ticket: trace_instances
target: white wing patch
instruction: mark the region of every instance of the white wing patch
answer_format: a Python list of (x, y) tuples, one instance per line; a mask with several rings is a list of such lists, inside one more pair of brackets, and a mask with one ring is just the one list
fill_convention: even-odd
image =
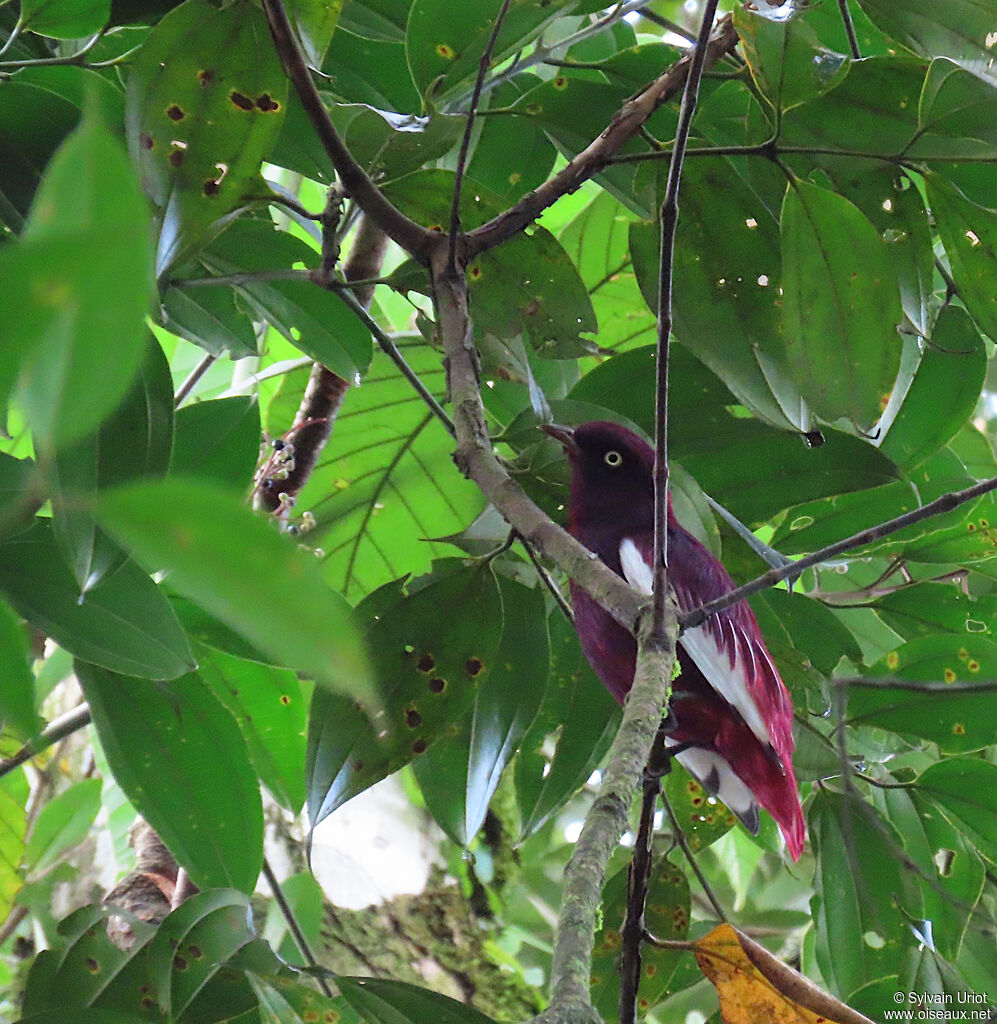
[(718, 753), (703, 748), (693, 747), (675, 755), (680, 764), (713, 796), (717, 797), (753, 834), (757, 834), (760, 826), (758, 803), (748, 786), (736, 775), (728, 762)]
[(685, 630), (679, 638), (679, 642), (713, 688), (740, 713), (745, 722), (757, 738), (765, 745), (772, 746), (771, 737), (757, 706), (748, 691), (746, 685), (746, 666), (742, 657), (740, 645), (734, 647), (735, 657), (733, 667), (729, 655), (717, 643), (714, 637), (701, 626)]
[[(719, 617), (718, 635), (728, 634), (727, 639), (734, 657), (732, 666), (730, 655), (720, 647), (713, 633), (701, 626), (685, 630), (678, 641), (717, 693), (736, 709), (754, 734), (764, 745), (772, 746), (771, 736), (752, 697), (748, 691), (746, 683), (755, 667), (755, 653), (747, 636), (741, 644), (732, 624), (724, 617)], [(623, 573), (629, 584), (646, 595), (652, 594), (653, 572), (632, 539), (624, 538), (620, 545), (620, 560)], [(750, 666), (744, 662), (750, 658)]]
[(633, 540), (629, 538), (624, 538), (620, 545), (620, 560), (624, 576), (630, 585), (639, 591), (647, 595), (651, 595), (653, 591), (653, 571), (644, 559)]

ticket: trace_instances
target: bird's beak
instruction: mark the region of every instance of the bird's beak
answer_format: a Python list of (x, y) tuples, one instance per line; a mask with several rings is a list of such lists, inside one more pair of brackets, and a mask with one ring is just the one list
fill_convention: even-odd
[(575, 433), (573, 429), (566, 426), (555, 424), (539, 424), (540, 429), (561, 443), (565, 450), (570, 456), (578, 453), (579, 449), (575, 439)]

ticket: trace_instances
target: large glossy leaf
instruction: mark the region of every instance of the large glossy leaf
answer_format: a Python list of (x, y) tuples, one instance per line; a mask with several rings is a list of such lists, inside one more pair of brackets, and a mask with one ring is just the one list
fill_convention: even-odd
[(993, 640), (997, 617), (997, 596), (989, 594), (972, 597), (947, 584), (926, 583), (902, 588), (878, 598), (875, 603), (877, 614), (902, 636), (907, 639), (944, 633), (951, 633), (961, 641), (976, 638)]
[(502, 775), (539, 708), (546, 686), (549, 663), (549, 644), (543, 595), (539, 589), (529, 589), (504, 577), (500, 579), (503, 619), (502, 637), (493, 668), (480, 687), (471, 711), (459, 721), (455, 735), (450, 730), (413, 764), (428, 808), (439, 824), (456, 843), (465, 847), (482, 827), (491, 800)]
[[(673, 306), (676, 338), (709, 367), (746, 407), (767, 422), (784, 429), (809, 430), (809, 414), (795, 385), (790, 380), (781, 341), (782, 272), (777, 224), (755, 192), (724, 161), (689, 161), (683, 175), (683, 193), (675, 256)], [(657, 308), (659, 229), (656, 223), (648, 222), (631, 226), (630, 244), (634, 265), (645, 301), (652, 310)], [(713, 199), (722, 191), (726, 203), (718, 205)]]
[(830, 422), (846, 417), (860, 430), (868, 430), (876, 422), (899, 369), (901, 344), (896, 330), (903, 316), (898, 287), (882, 238), (854, 205), (835, 193), (798, 180), (787, 190), (781, 221), (784, 276), (783, 321), (785, 346), (794, 378), (815, 412)]
[(997, 742), (997, 727), (991, 714), (995, 698), (994, 691), (966, 689), (972, 684), (984, 682), (997, 676), (997, 644), (980, 638), (949, 636), (918, 637), (888, 654), (871, 668), (871, 675), (925, 683), (924, 690), (918, 690), (916, 686), (867, 688), (858, 686), (849, 693), (848, 712), (853, 721), (920, 737), (935, 742), (945, 753), (966, 753)]
[[(353, 599), (404, 573), (428, 571), (431, 560), (452, 553), (452, 547), (432, 540), (459, 532), (483, 509), (483, 499), (477, 488), (454, 471), (452, 460), (453, 441), (388, 357), (378, 352), (361, 387), (348, 393), (331, 439), (295, 507), (313, 511), (318, 526), (307, 538), (324, 550), (324, 573), (331, 584)], [(433, 394), (444, 396), (445, 376), (437, 353), (417, 338), (396, 338), (401, 353)]]
[(954, 437), (973, 413), (983, 384), (987, 361), (983, 340), (965, 312), (959, 307), (948, 305), (940, 313), (906, 396), (879, 449), (901, 467), (910, 468), (923, 461)]
[(872, 22), (885, 33), (916, 53), (932, 56), (940, 54), (970, 62), (979, 62), (981, 67), (988, 67), (992, 54), (989, 38), (994, 27), (992, 10), (987, 5), (976, 0), (952, 0), (941, 6), (929, 0), (907, 0), (902, 4), (896, 4), (888, 0), (860, 0), (860, 4)]
[(975, 843), (978, 850), (992, 863), (997, 857), (997, 766), (987, 761), (964, 758), (953, 758), (937, 762), (918, 777), (917, 789), (942, 811), (945, 816), (958, 830), (966, 835)]
[(759, 90), (776, 110), (788, 109), (831, 89), (848, 71), (848, 61), (839, 54), (830, 53), (820, 45), (813, 29), (802, 17), (774, 20), (743, 6), (734, 10), (734, 20), (754, 82)]
[(997, 128), (994, 123), (997, 112), (997, 83), (983, 76), (975, 74), (949, 59), (939, 58), (932, 61), (926, 76), (919, 107), (919, 119), (923, 130), (959, 138), (971, 137), (991, 143), (997, 142)]
[[(542, 704), (535, 720), (523, 740), (516, 764), (516, 790), (521, 812), (523, 837), (528, 836), (539, 829), (588, 779), (606, 753), (618, 726), (620, 712), (612, 698), (597, 678), (581, 652), (573, 627), (555, 609), (549, 621), (551, 652), (550, 675)], [(547, 748), (548, 737), (556, 735), (553, 754)]]
[[(410, 9), (406, 30), (406, 53), (410, 71), (419, 91), (437, 104), (458, 94), (463, 87), (469, 91), (501, 5), (501, 0), (481, 0), (477, 3), (456, 6), (443, 0), (415, 0)], [(577, 0), (557, 0), (537, 7), (529, 4), (512, 6), (503, 22), (491, 55), (491, 63), (495, 64), (524, 45), (553, 20), (577, 7)]]
[(159, 483), (139, 484), (105, 493), (97, 505), (97, 517), (102, 526), (147, 565), (170, 572), (170, 586), (198, 603), (283, 664), (294, 667), (330, 687), (365, 702), (374, 696), (349, 607), (343, 598), (324, 584), (312, 559), (245, 508), (234, 494), (192, 479), (171, 478)]
[(378, 590), (357, 608), (357, 616), (367, 620), (366, 645), (383, 706), (372, 720), (349, 698), (315, 691), (309, 721), (307, 776), (309, 816), (313, 826), (342, 804), (422, 753), (472, 705), (481, 684), (494, 667), (502, 628), (501, 600), (496, 580), (486, 563), (463, 568), (459, 562), (443, 563), (434, 574), (405, 595), (395, 583)]
[(992, 338), (997, 336), (997, 295), (992, 286), (994, 275), (997, 271), (997, 212), (979, 206), (965, 198), (955, 187), (939, 176), (933, 174), (926, 177), (928, 201), (934, 215), (960, 297), (981, 330)]
[(886, 843), (897, 841), (888, 823), (867, 804), (823, 789), (818, 794), (809, 812), (808, 830), (817, 854), (816, 894), (811, 902), (816, 928), (816, 954), (822, 975), (845, 1000), (864, 984), (896, 972), (900, 950), (908, 943), (908, 925), (902, 909), (906, 883), (899, 865)]
[(59, 451), (52, 462), (53, 486), (53, 524), (57, 538), (83, 594), (121, 564), (126, 556), (98, 527), (90, 511), (81, 505), (81, 498), (130, 480), (164, 475), (169, 464), (173, 441), (173, 387), (168, 363), (158, 343), (150, 336), (145, 359), (131, 388), (118, 408), (100, 427), (97, 432)]
[(237, 658), (219, 651), (199, 650), (199, 675), (217, 698), (232, 714), (246, 739), (252, 763), (261, 780), (280, 804), (292, 813), (297, 813), (305, 802), (304, 768), (306, 745), (306, 703), (300, 682), (292, 671)]
[(234, 208), (258, 176), (260, 166), (280, 128), (288, 84), (271, 41), (265, 15), (249, 3), (240, 2), (219, 10), (200, 0), (188, 0), (163, 17), (133, 63), (128, 83), (126, 124), (131, 156), (141, 171), (146, 190), (161, 214), (156, 264), (158, 275), (199, 243), (210, 225)]
[(259, 454), (261, 431), (258, 403), (251, 397), (234, 396), (192, 403), (178, 410), (176, 417), (176, 437), (170, 469), (173, 475), (194, 477), (242, 490), (249, 486)]
[(110, 13), (110, 0), (26, 0), (21, 9), (21, 19), (24, 28), (41, 35), (62, 39), (75, 39), (89, 35), (103, 28), (107, 23)]
[(394, 980), (371, 978), (337, 978), (336, 983), (347, 1003), (370, 1024), (495, 1024), (491, 1019), (473, 1007), (427, 989)]
[(127, 563), (87, 593), (81, 603), (79, 588), (58, 548), (50, 523), (39, 519), (31, 529), (0, 545), (0, 588), (22, 616), (72, 654), (116, 672), (153, 679), (171, 679), (194, 668), (192, 652), (168, 601), (151, 579), (132, 563)]
[[(346, 379), (366, 370), (371, 357), (371, 339), (368, 331), (336, 295), (306, 281), (260, 279), (239, 287), (237, 291), (257, 313), (303, 352)], [(262, 279), (266, 271), (300, 264), (313, 268), (320, 261), (317, 252), (300, 238), (274, 229), (270, 220), (240, 220), (231, 226), (201, 254), (202, 261), (215, 275), (260, 271)]]
[(186, 675), (163, 688), (142, 680), (129, 679), (78, 661), (76, 668), (103, 748), (116, 780), (137, 810), (143, 815), (199, 887), (228, 886), (252, 893), (262, 864), (263, 820), (258, 781), (250, 765), (246, 743), (234, 719), (196, 674)]
[(123, 399), (146, 352), (145, 318), (151, 285), (151, 260), (145, 228), (147, 217), (145, 203), (123, 150), (93, 110), (48, 165), (20, 243), (5, 245), (0, 253), (0, 303), (5, 311), (0, 326), (0, 397), (5, 397), (20, 370), (19, 397), (37, 439), (55, 449), (89, 434)]
[[(404, 27), (409, 5), (406, 0), (398, 3), (401, 28), (391, 31), (390, 38), (371, 38), (364, 34), (354, 34), (354, 28), (334, 34), (322, 68), (323, 73), (329, 76), (327, 87), (338, 98), (347, 102), (362, 102), (384, 110), (393, 110), (405, 113), (419, 113), (422, 109), (421, 98), (413, 83), (405, 60), (404, 45)], [(373, 5), (356, 3), (346, 0), (340, 28), (344, 28), (350, 11), (373, 13)]]

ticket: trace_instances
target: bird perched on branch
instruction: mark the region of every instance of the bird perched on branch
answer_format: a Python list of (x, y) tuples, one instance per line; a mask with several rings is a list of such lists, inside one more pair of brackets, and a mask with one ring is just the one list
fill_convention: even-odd
[[(710, 794), (719, 798), (753, 834), (759, 831), (759, 804), (778, 822), (792, 858), (799, 858), (805, 837), (805, 826), (793, 767), (792, 704), (747, 603), (742, 601), (681, 634), (677, 652), (681, 673), (675, 684), (666, 722), (666, 745), (676, 750), (674, 756)], [(597, 421), (570, 428), (546, 424), (542, 429), (562, 443), (573, 468), (568, 508), (570, 533), (633, 586), (647, 595), (652, 592), (654, 523), (653, 450), (642, 438), (616, 423)], [(632, 685), (636, 659), (636, 640), (574, 581), (570, 586), (576, 626), (584, 653), (602, 682), (621, 704)], [(730, 591), (735, 586), (721, 563), (677, 522), (668, 499), (668, 577), (681, 611), (689, 611)]]

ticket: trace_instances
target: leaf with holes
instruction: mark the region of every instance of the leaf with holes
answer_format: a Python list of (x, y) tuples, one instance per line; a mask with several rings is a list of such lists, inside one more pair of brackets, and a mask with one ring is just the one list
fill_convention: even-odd
[[(595, 935), (591, 972), (591, 997), (593, 1004), (605, 1020), (615, 1020), (619, 1009), (621, 931), (627, 907), (628, 871), (625, 867), (611, 877), (604, 886), (602, 896), (602, 925)], [(690, 919), (690, 888), (686, 877), (680, 869), (664, 857), (658, 857), (653, 864), (644, 915), (646, 930), (659, 939), (680, 940), (687, 938)], [(639, 1003), (642, 1010), (657, 1004), (669, 994), (670, 982), (677, 966), (688, 956), (684, 951), (664, 950), (648, 944), (642, 949)]]
[(502, 607), (498, 585), (488, 566), (479, 563), (466, 569), (460, 561), (441, 562), (431, 576), (411, 584), (406, 594), (395, 583), (374, 593), (356, 609), (359, 618), (368, 620), (366, 644), (383, 707), (372, 719), (348, 698), (315, 691), (310, 717), (307, 760), (308, 810), (313, 826), (345, 802), (419, 755), (468, 709), (494, 664), (502, 628)]
[(920, 775), (917, 781), (917, 790), (933, 802), (958, 830), (972, 840), (981, 854), (992, 863), (997, 857), (997, 765), (982, 760), (963, 758), (951, 758), (932, 765)]
[[(451, 438), (385, 354), (376, 352), (362, 387), (350, 392), (348, 403), (337, 418), (334, 435), (296, 504), (296, 510), (312, 510), (318, 524), (307, 539), (324, 550), (324, 575), (332, 585), (354, 600), (406, 572), (428, 572), (432, 559), (454, 553), (449, 545), (432, 540), (461, 531), (483, 508), (483, 497), (475, 486), (453, 470)], [(431, 392), (442, 398), (446, 379), (437, 353), (417, 338), (403, 337), (394, 339), (404, 357)]]
[(899, 368), (901, 345), (897, 327), (903, 317), (899, 289), (882, 237), (859, 209), (842, 196), (804, 181), (794, 181), (787, 190), (781, 220), (784, 277), (783, 334), (790, 370), (801, 391), (816, 413), (830, 422), (847, 416), (859, 431), (870, 429), (880, 417), (884, 396), (889, 396)]
[(249, 3), (240, 1), (220, 10), (201, 0), (188, 0), (167, 14), (155, 27), (133, 62), (126, 95), (126, 126), (130, 151), (161, 220), (156, 263), (158, 276), (175, 261), (194, 250), (212, 224), (236, 206), (259, 175), (260, 164), (278, 135), (284, 112), (287, 83), (263, 13)]
[(539, 588), (529, 589), (506, 577), (499, 577), (503, 616), (502, 637), (493, 669), (482, 682), (471, 712), (458, 721), (455, 732), (450, 730), (412, 765), (428, 807), (439, 824), (458, 845), (466, 846), (480, 830), (504, 769), (518, 749), (520, 741), (537, 712), (545, 690), (549, 651), (543, 593)]
[(706, 848), (727, 833), (736, 824), (734, 816), (725, 806), (712, 797), (682, 768), (676, 765), (663, 781), (663, 792), (690, 847), (694, 852)]

